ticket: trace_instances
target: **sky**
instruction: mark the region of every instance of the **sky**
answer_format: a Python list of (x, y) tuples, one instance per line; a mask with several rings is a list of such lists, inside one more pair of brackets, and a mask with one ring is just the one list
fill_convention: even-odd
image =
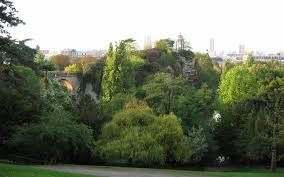
[(189, 42), (194, 51), (205, 52), (209, 47), (209, 39), (214, 38), (216, 51), (237, 51), (240, 44), (244, 44), (247, 49), (254, 51), (284, 51), (284, 23), (283, 19), (284, 15), (284, 0), (79, 0), (14, 0), (16, 8), (19, 12), (18, 16), (26, 22), (26, 24), (10, 29), (11, 34), (14, 38), (21, 39), (25, 39), (29, 38), (34, 39), (28, 44), (32, 46), (39, 45), (41, 49), (58, 50), (70, 48), (79, 50), (106, 49), (109, 43), (128, 38), (132, 38), (136, 39), (139, 46), (143, 48), (145, 36), (151, 36), (152, 41), (162, 38), (170, 38), (175, 39), (178, 34), (182, 34)]

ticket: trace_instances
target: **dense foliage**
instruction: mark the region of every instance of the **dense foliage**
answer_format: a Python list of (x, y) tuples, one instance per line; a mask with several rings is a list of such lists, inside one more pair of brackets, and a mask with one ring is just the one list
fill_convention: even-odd
[(180, 161), (182, 158), (183, 133), (181, 128), (180, 123), (174, 115), (169, 115), (158, 118), (152, 110), (148, 107), (146, 103), (141, 101), (132, 100), (126, 104), (124, 109), (116, 114), (111, 122), (107, 123), (103, 128), (101, 140), (99, 142), (95, 152), (98, 152), (101, 158), (109, 163), (114, 164), (141, 165), (145, 166), (158, 165), (162, 165), (166, 162), (171, 162)]
[[(106, 57), (99, 58), (89, 57), (76, 59), (72, 61), (69, 56), (61, 55), (54, 56), (47, 60), (40, 52), (25, 45), (25, 41), (13, 40), (6, 31), (6, 26), (16, 26), (23, 22), (15, 16), (16, 11), (10, 1), (0, 1), (4, 5), (0, 12), (1, 23), (0, 27), (1, 33), (6, 33), (6, 37), (0, 36), (0, 156), (9, 154), (16, 155), (23, 155), (27, 159), (34, 159), (47, 163), (70, 162), (84, 163), (97, 162), (107, 164), (139, 166), (190, 165), (236, 164), (241, 165), (267, 164), (271, 161), (272, 170), (276, 169), (276, 160), (282, 161), (284, 150), (284, 110), (284, 69), (275, 61), (263, 63), (255, 62), (253, 57), (250, 53), (244, 63), (234, 63), (226, 61), (222, 68), (210, 58), (208, 54), (193, 53), (185, 39), (179, 37), (180, 44), (170, 39), (162, 39), (156, 42), (155, 48), (140, 51), (136, 49), (135, 40), (129, 39), (118, 41), (114, 47), (110, 44)], [(79, 90), (76, 94), (69, 93), (62, 83), (55, 80), (48, 72), (55, 69), (77, 75), (81, 82)], [(190, 64), (194, 70), (193, 75), (186, 75), (184, 70), (185, 64)], [(92, 85), (91, 90), (96, 93), (96, 98), (86, 95), (84, 91), (90, 89), (88, 84)], [(189, 82), (190, 78), (186, 77), (195, 77), (193, 82)], [(45, 75), (41, 74), (44, 70)]]

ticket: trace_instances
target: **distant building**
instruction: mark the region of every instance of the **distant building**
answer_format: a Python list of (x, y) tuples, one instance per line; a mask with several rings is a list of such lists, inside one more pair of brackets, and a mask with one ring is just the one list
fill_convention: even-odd
[(209, 50), (210, 52), (214, 52), (215, 51), (214, 46), (215, 48), (214, 43), (214, 38), (210, 38), (210, 43)]
[(41, 52), (43, 54), (45, 59), (48, 59), (52, 56), (60, 54), (60, 52), (58, 51), (54, 51), (44, 50), (40, 50), (40, 54)]
[(77, 51), (74, 49), (65, 49), (61, 51), (60, 54), (69, 56), (72, 60), (78, 57), (77, 55)]
[(152, 48), (151, 37), (152, 36), (146, 36), (144, 39), (144, 50), (151, 49)]
[(246, 52), (245, 45), (239, 45), (239, 54), (246, 54)]
[(82, 51), (78, 51), (75, 49), (63, 49), (65, 50), (58, 51), (40, 50), (40, 51), (45, 57), (45, 59), (47, 59), (55, 55), (66, 55), (70, 57), (73, 60), (77, 58), (86, 57), (90, 57), (88, 56), (95, 57), (102, 57), (106, 55), (106, 50), (92, 50)]
[(77, 54), (77, 58), (88, 57), (101, 57), (106, 55), (106, 50), (89, 50), (85, 51), (78, 51)]
[(211, 57), (215, 57), (216, 56), (215, 47), (214, 38), (210, 38), (209, 43), (209, 49), (208, 53), (210, 56)]

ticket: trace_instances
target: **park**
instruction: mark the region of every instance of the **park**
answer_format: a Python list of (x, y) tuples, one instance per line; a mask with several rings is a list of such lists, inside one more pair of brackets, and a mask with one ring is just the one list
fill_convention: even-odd
[(20, 40), (12, 36), (13, 30), (25, 25), (14, 1), (2, 0), (0, 4), (0, 177), (157, 177), (284, 177), (284, 70), (281, 53), (264, 57), (244, 50), (244, 46), (240, 47), (242, 53), (230, 55), (244, 58), (234, 60), (217, 58), (214, 52), (214, 40), (210, 40), (211, 50), (204, 52), (194, 51), (189, 40), (180, 34), (172, 38), (167, 37), (158, 39), (152, 43), (150, 38), (146, 37), (144, 49), (138, 46), (138, 41), (131, 37), (112, 41), (105, 46), (106, 50), (96, 55), (70, 50), (50, 55), (39, 46), (33, 47), (28, 44), (30, 40)]

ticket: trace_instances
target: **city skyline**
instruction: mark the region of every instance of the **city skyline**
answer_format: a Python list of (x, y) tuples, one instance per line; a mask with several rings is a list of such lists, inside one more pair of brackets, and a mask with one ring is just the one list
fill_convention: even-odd
[(167, 0), (162, 3), (155, 1), (153, 2), (149, 0), (132, 2), (131, 0), (123, 0), (118, 2), (113, 0), (97, 1), (93, 1), (83, 0), (80, 4), (76, 1), (70, 0), (54, 1), (56, 0), (45, 1), (27, 0), (31, 3), (27, 3), (19, 0), (14, 1), (20, 16), (27, 24), (11, 29), (11, 35), (18, 39), (23, 39), (30, 38), (34, 40), (29, 43), (32, 47), (39, 45), (42, 49), (55, 50), (59, 50), (67, 48), (81, 50), (102, 49), (106, 49), (109, 43), (128, 38), (135, 38), (140, 48), (143, 48), (144, 40), (145, 36), (151, 36), (152, 42), (162, 38), (170, 38), (175, 39), (180, 32), (190, 43), (194, 51), (199, 51), (204, 52), (209, 49), (208, 42), (210, 38), (214, 38), (214, 47), (215, 51), (238, 51), (239, 45), (244, 45), (249, 49), (253, 51), (284, 51), (284, 37), (282, 34), (284, 27), (280, 22), (284, 13), (281, 8), (284, 3), (279, 0), (263, 0), (256, 2), (248, 2), (244, 0), (232, 0), (228, 2), (225, 0), (219, 0), (212, 2), (208, 0), (194, 1), (176, 0), (178, 1)]

